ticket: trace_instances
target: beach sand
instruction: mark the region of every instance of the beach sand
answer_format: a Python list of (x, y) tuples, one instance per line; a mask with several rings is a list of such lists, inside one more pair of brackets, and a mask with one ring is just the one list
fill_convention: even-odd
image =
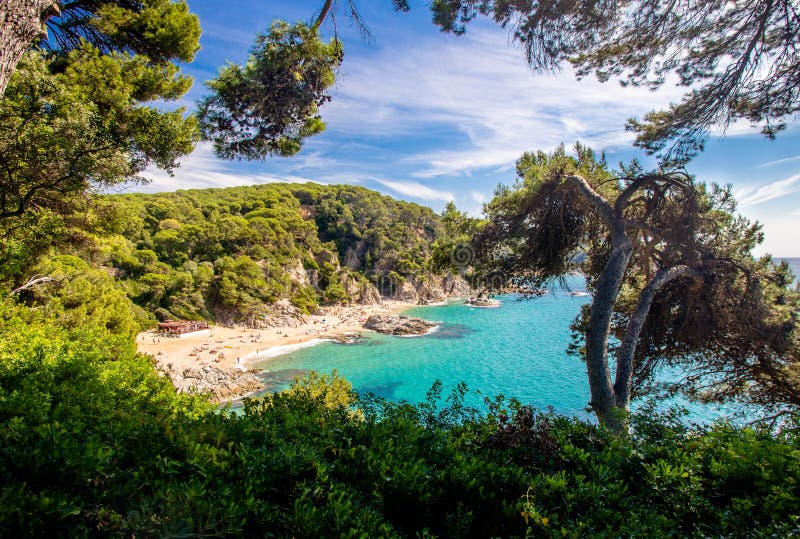
[(233, 368), (239, 365), (243, 368), (248, 368), (256, 361), (288, 351), (297, 345), (331, 337), (364, 332), (362, 324), (370, 315), (396, 313), (416, 305), (395, 301), (385, 301), (382, 305), (368, 306), (339, 306), (322, 309), (322, 314), (304, 316), (305, 322), (297, 321), (294, 327), (251, 329), (240, 327), (211, 326), (209, 330), (173, 337), (158, 336), (153, 330), (138, 335), (136, 341), (139, 352), (151, 355), (159, 362), (181, 368), (210, 365), (222, 368)]

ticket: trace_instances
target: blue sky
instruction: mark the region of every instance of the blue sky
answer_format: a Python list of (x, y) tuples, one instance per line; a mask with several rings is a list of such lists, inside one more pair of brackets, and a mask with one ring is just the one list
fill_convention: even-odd
[[(308, 140), (298, 156), (253, 162), (219, 160), (205, 143), (183, 161), (173, 178), (157, 170), (147, 172), (151, 183), (127, 188), (131, 191), (153, 192), (283, 181), (357, 184), (440, 210), (449, 199), (459, 207), (477, 215), (498, 184), (513, 184), (515, 160), (526, 150), (551, 150), (562, 142), (569, 146), (579, 141), (605, 153), (610, 164), (637, 158), (647, 164), (653, 161), (631, 146), (632, 136), (624, 130), (625, 120), (679, 100), (684, 90), (669, 85), (656, 92), (620, 86), (616, 81), (602, 84), (592, 78), (576, 81), (568, 69), (556, 74), (533, 74), (526, 66), (521, 52), (510, 42), (507, 32), (486, 21), (477, 21), (462, 38), (440, 33), (431, 22), (426, 2), (412, 0), (412, 13), (392, 13), (390, 0), (361, 0), (358, 5), (376, 40), (366, 44), (345, 17), (338, 18), (338, 33), (345, 46), (345, 59), (332, 94), (333, 100), (321, 109), (328, 130)], [(713, 135), (705, 152), (687, 167), (701, 181), (733, 184), (742, 214), (763, 223), (767, 241), (758, 251), (785, 257), (800, 256), (800, 122), (772, 142), (747, 125), (732, 125), (724, 135)], [(265, 31), (273, 20), (310, 21), (323, 1), (189, 0), (191, 10), (199, 15), (203, 31), (200, 53), (183, 71), (195, 77), (195, 85), (181, 103), (191, 108), (206, 91), (202, 81), (212, 78), (226, 61), (244, 62), (257, 33)]]

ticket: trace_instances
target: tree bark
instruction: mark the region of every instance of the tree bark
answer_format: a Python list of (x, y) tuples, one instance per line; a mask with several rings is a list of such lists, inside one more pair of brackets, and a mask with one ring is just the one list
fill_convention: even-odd
[(59, 13), (58, 3), (53, 0), (0, 0), (0, 98), (4, 95), (5, 90), (10, 78), (23, 54), (31, 45), (34, 41), (47, 35), (45, 23), (48, 18)]
[(565, 182), (578, 190), (586, 201), (592, 205), (611, 231), (612, 249), (602, 273), (598, 279), (587, 326), (586, 337), (586, 358), (591, 397), (590, 405), (601, 423), (611, 430), (619, 432), (625, 430), (624, 410), (619, 410), (614, 389), (612, 385), (608, 363), (608, 340), (613, 310), (627, 268), (633, 252), (632, 244), (626, 233), (624, 220), (620, 212), (616, 211), (586, 180), (578, 176), (568, 176)]
[(314, 29), (318, 29), (327, 17), (329, 13), (332, 6), (332, 0), (326, 0), (313, 26)]
[(53, 278), (46, 276), (38, 275), (34, 275), (23, 285), (15, 289), (10, 292), (9, 297), (40, 284), (54, 282), (57, 280)]
[(590, 404), (601, 423), (611, 430), (620, 432), (625, 429), (624, 410), (618, 409), (616, 394), (611, 382), (608, 360), (608, 340), (614, 306), (621, 287), (623, 278), (631, 258), (633, 249), (631, 242), (624, 232), (619, 230), (612, 234), (612, 249), (603, 271), (598, 280), (586, 330), (586, 357), (591, 396)]
[(617, 364), (614, 390), (616, 401), (615, 405), (619, 408), (629, 411), (634, 356), (639, 340), (642, 328), (646, 319), (656, 293), (668, 283), (676, 278), (691, 274), (692, 270), (688, 266), (680, 265), (658, 271), (645, 287), (640, 294), (634, 311), (628, 323), (623, 341), (617, 353)]

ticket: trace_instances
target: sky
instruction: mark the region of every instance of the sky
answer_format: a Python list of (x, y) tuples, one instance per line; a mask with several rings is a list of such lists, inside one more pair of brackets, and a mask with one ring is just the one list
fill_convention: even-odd
[[(448, 201), (476, 216), (499, 184), (514, 184), (514, 163), (524, 151), (551, 151), (563, 142), (569, 149), (577, 140), (602, 153), (612, 166), (636, 158), (649, 167), (655, 162), (632, 145), (633, 136), (624, 130), (625, 121), (678, 101), (686, 89), (668, 85), (655, 92), (641, 88), (624, 88), (616, 82), (601, 83), (590, 76), (578, 82), (568, 67), (557, 73), (533, 73), (525, 63), (522, 53), (511, 41), (507, 32), (485, 19), (474, 22), (463, 37), (442, 33), (432, 24), (426, 1), (412, 1), (411, 13), (394, 13), (389, 0), (356, 0), (359, 10), (375, 38), (367, 43), (342, 13), (337, 19), (337, 34), (344, 44), (345, 58), (331, 93), (332, 101), (321, 108), (327, 130), (307, 140), (301, 152), (292, 158), (271, 157), (263, 161), (227, 161), (216, 158), (208, 144), (202, 142), (191, 155), (185, 156), (172, 177), (156, 169), (145, 173), (151, 183), (127, 187), (127, 191), (156, 192), (283, 181), (355, 184), (440, 210)], [(755, 254), (770, 253), (779, 257), (800, 257), (800, 120), (772, 142), (747, 125), (738, 124), (710, 137), (705, 151), (686, 167), (700, 181), (733, 185), (741, 214), (763, 224), (766, 239)], [(178, 104), (194, 110), (196, 101), (208, 92), (202, 82), (214, 77), (226, 62), (244, 63), (257, 33), (266, 31), (275, 18), (291, 22), (312, 21), (323, 0), (188, 0), (190, 9), (198, 15), (203, 29), (201, 48), (194, 62), (183, 66), (183, 71), (196, 79), (193, 88)], [(332, 25), (324, 25), (323, 34), (332, 35)]]

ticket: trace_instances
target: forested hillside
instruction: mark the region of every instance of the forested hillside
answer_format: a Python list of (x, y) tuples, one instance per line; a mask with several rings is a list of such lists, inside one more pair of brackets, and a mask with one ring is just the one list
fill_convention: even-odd
[(440, 277), (431, 273), (431, 246), (444, 230), (441, 218), (429, 208), (397, 200), (360, 187), (286, 184), (270, 184), (222, 189), (193, 190), (152, 195), (136, 194), (105, 197), (102, 219), (95, 220), (81, 253), (116, 277), (132, 301), (157, 318), (206, 319), (219, 322), (257, 324), (270, 314), (270, 306), (280, 299), (288, 299), (303, 313), (323, 304), (380, 302), (381, 296), (412, 301), (437, 298), (445, 294)]

